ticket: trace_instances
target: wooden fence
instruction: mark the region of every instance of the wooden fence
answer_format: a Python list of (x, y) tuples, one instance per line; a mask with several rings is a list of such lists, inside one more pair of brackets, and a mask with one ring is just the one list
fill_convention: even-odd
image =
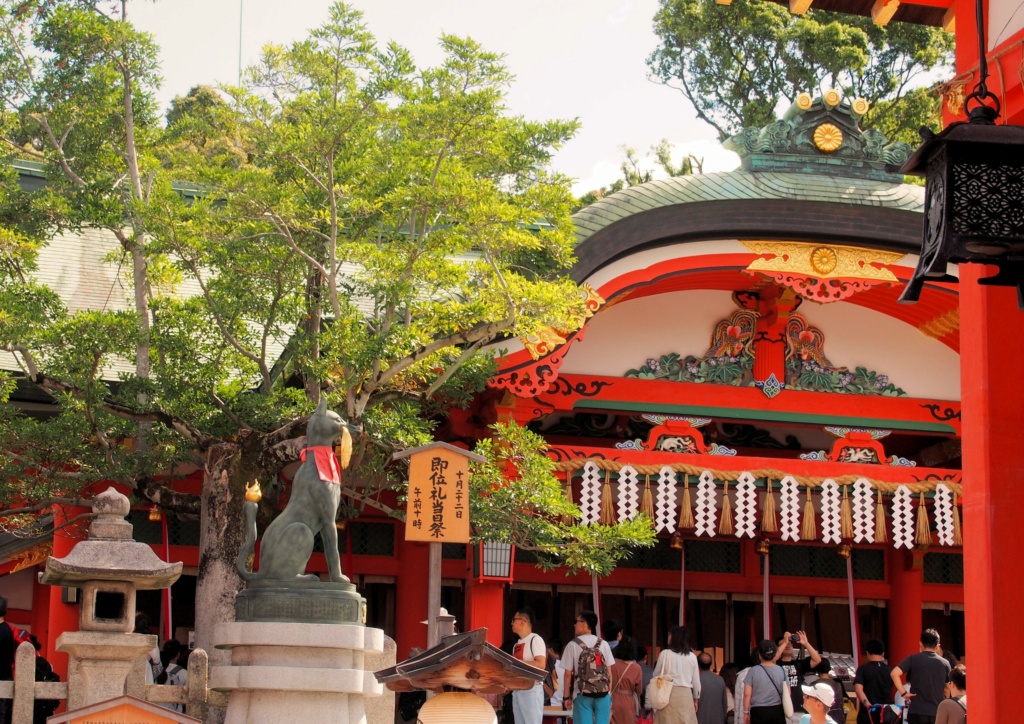
[[(125, 683), (125, 694), (157, 704), (168, 703), (185, 705), (185, 714), (206, 722), (208, 706), (226, 706), (227, 695), (207, 689), (209, 670), (208, 656), (204, 650), (196, 649), (190, 655), (188, 661), (188, 680), (185, 686), (146, 684), (147, 657), (141, 655), (134, 663)], [(13, 699), (12, 724), (32, 724), (34, 703), (38, 699), (67, 701), (69, 686), (76, 686), (79, 682), (35, 682), (35, 649), (29, 642), (23, 642), (16, 651), (14, 681), (0, 681), (0, 699)]]

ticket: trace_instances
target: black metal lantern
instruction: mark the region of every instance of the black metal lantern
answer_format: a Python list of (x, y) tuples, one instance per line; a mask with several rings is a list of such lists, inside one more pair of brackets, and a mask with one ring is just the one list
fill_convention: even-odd
[(995, 276), (985, 279), (981, 283), (1018, 287), (1018, 300), (1024, 307), (1024, 127), (956, 123), (928, 139), (911, 157), (900, 172), (927, 177), (924, 213), (924, 238), (918, 265), (899, 301), (918, 301), (924, 281), (957, 281), (946, 273), (947, 262), (976, 262), (996, 265), (1000, 269)]
[(947, 262), (971, 262), (992, 264), (998, 267), (997, 275), (981, 280), (982, 284), (1017, 287), (1019, 307), (1024, 308), (1024, 127), (994, 125), (1000, 111), (998, 98), (986, 89), (987, 75), (982, 0), (978, 0), (976, 9), (980, 52), (979, 83), (965, 100), (970, 122), (952, 124), (937, 135), (925, 129), (921, 131), (924, 142), (898, 172), (925, 177), (924, 236), (918, 266), (900, 298), (901, 302), (917, 302), (925, 280), (957, 281), (946, 273)]

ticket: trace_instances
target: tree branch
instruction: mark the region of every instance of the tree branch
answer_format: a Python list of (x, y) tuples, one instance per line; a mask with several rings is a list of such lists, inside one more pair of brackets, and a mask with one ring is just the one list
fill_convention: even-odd
[[(190, 423), (162, 410), (157, 409), (143, 412), (106, 398), (95, 406), (114, 416), (137, 422), (156, 422), (180, 434), (203, 451), (221, 441), (204, 433)], [(20, 345), (0, 344), (0, 349), (19, 355), (25, 361), (26, 379), (47, 393), (60, 393), (69, 394), (77, 399), (88, 400), (89, 396), (77, 386), (42, 373), (39, 369), (27, 348)]]

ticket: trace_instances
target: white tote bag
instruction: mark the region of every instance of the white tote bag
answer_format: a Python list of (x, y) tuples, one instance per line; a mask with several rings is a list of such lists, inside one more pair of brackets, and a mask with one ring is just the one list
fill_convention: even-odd
[(648, 707), (656, 711), (661, 710), (668, 706), (671, 696), (673, 684), (673, 675), (664, 675), (664, 661), (672, 657), (671, 655), (663, 659), (662, 669), (662, 673), (651, 678), (645, 691), (645, 700)]

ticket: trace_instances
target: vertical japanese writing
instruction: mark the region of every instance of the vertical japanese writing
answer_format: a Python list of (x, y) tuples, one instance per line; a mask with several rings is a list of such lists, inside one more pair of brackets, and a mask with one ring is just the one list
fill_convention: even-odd
[(443, 537), (445, 530), (445, 505), (448, 498), (447, 489), (448, 482), (446, 474), (450, 462), (439, 457), (434, 457), (431, 461), (430, 470), (431, 492), (430, 490), (431, 512), (430, 534), (434, 539)]
[(414, 528), (421, 529), (423, 525), (422, 514), (423, 501), (422, 500), (420, 487), (417, 486), (413, 488), (413, 495), (412, 504), (413, 518), (412, 525)]
[(455, 504), (454, 508), (455, 514), (455, 518), (461, 520), (464, 516), (465, 506), (464, 508), (465, 488), (464, 471), (459, 470), (456, 474), (455, 495)]

